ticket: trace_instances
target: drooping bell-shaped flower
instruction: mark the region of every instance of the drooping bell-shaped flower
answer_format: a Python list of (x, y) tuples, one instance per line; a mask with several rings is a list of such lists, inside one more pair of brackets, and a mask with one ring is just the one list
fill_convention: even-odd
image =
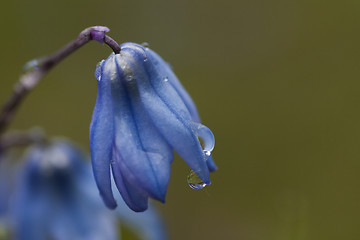
[[(145, 211), (149, 197), (164, 202), (170, 175), (170, 166), (173, 160), (173, 149), (180, 155), (199, 178), (206, 184), (210, 184), (209, 170), (213, 171), (217, 168), (211, 158), (211, 152), (214, 146), (214, 136), (208, 128), (200, 123), (200, 119), (195, 106), (192, 100), (168, 65), (160, 56), (150, 49), (134, 43), (126, 43), (121, 45), (121, 50), (119, 54), (111, 54), (109, 58), (99, 63), (95, 73), (98, 84), (98, 93), (90, 127), (90, 141), (92, 164), (96, 182), (105, 204), (110, 208), (115, 208), (116, 206), (111, 187), (111, 178), (110, 167), (117, 187), (127, 205), (134, 211)], [(198, 138), (203, 139), (204, 147), (202, 147)]]
[(17, 240), (43, 240), (47, 239), (66, 240), (70, 239), (83, 240), (117, 239), (117, 232), (112, 213), (105, 208), (99, 199), (98, 195), (92, 192), (96, 189), (89, 164), (86, 163), (87, 157), (73, 145), (66, 141), (61, 140), (57, 140), (52, 142), (32, 147), (28, 152), (25, 158), (25, 162), (20, 174), (13, 198), (12, 209), (14, 233)]

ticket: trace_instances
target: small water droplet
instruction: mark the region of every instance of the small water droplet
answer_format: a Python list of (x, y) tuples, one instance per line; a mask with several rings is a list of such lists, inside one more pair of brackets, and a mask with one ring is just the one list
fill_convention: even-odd
[(38, 69), (39, 65), (39, 61), (38, 59), (34, 59), (30, 61), (25, 64), (22, 68), (23, 72), (25, 72), (25, 73), (30, 71)]
[(205, 187), (206, 185), (198, 176), (193, 170), (190, 170), (190, 172), (187, 178), (187, 181), (189, 185), (192, 189), (201, 189)]
[(144, 41), (141, 45), (144, 47), (148, 48), (149, 47), (150, 47), (149, 43), (145, 42)]
[(102, 68), (101, 68), (104, 61), (103, 59), (101, 62), (97, 63), (95, 72), (95, 76), (97, 80), (97, 81), (101, 81), (101, 80), (102, 76), (101, 78), (102, 72)]
[(148, 61), (147, 57), (145, 57), (144, 60), (144, 62)]
[(167, 76), (166, 76), (164, 77), (163, 78), (164, 82), (168, 82), (168, 80), (169, 80)]
[(211, 151), (205, 150), (204, 149), (204, 153), (206, 156), (210, 156), (211, 155)]
[(134, 80), (134, 76), (132, 74), (127, 76), (126, 77), (126, 81), (130, 82)]

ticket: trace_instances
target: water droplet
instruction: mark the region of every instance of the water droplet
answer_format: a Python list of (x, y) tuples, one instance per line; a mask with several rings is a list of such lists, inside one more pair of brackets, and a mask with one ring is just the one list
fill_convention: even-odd
[(144, 60), (144, 62), (148, 61), (147, 57), (145, 57)]
[(203, 149), (203, 151), (205, 155), (205, 160), (207, 160), (211, 155), (211, 153), (214, 148), (215, 140), (213, 135), (210, 129), (209, 129), (205, 126), (201, 124), (198, 124), (197, 132), (198, 134), (199, 140)]
[(168, 80), (169, 80), (167, 76), (166, 76), (164, 77), (163, 78), (164, 82), (168, 82)]
[(144, 41), (141, 45), (144, 47), (148, 48), (149, 47), (150, 47), (149, 43), (145, 42)]
[(210, 156), (211, 155), (211, 151), (205, 150), (204, 149), (204, 153), (206, 156)]
[(198, 176), (193, 170), (190, 170), (190, 172), (187, 178), (187, 181), (189, 185), (192, 189), (201, 189), (205, 187), (206, 185)]
[(134, 76), (131, 74), (126, 76), (126, 81), (130, 82), (134, 80)]
[(95, 72), (95, 76), (98, 81), (101, 81), (102, 69), (102, 65), (104, 61), (103, 59), (101, 62), (97, 63)]
[(25, 64), (22, 68), (23, 72), (25, 72), (25, 73), (30, 71), (38, 69), (38, 68), (40, 64), (39, 65), (39, 61), (38, 59), (34, 59), (30, 61)]

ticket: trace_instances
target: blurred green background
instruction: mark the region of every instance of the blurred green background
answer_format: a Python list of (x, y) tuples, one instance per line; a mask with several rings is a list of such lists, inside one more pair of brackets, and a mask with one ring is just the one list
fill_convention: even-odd
[[(171, 239), (241, 239), (245, 240), (360, 239), (360, 115), (359, 48), (360, 4), (358, 0), (331, 1), (309, 0), (305, 1), (285, 0), (181, 0), (172, 1), (160, 0), (76, 1), (15, 0), (3, 2), (0, 12), (1, 38), (1, 72), (0, 103), (6, 99), (20, 74), (22, 65), (29, 60), (49, 54), (77, 36), (80, 31), (91, 25), (105, 25), (111, 29), (109, 35), (119, 42), (146, 42), (174, 67), (175, 72), (196, 102), (204, 123), (213, 130), (217, 144), (213, 153), (219, 169), (212, 177), (213, 184), (200, 191), (191, 190), (186, 183), (188, 167), (178, 156), (174, 161), (166, 205), (158, 205), (166, 220)], [(33, 126), (43, 126), (49, 135), (64, 135), (82, 144), (89, 150), (88, 129), (97, 91), (94, 69), (97, 62), (109, 55), (112, 50), (93, 41), (74, 54), (53, 70), (29, 96), (19, 110), (11, 126), (15, 129), (27, 129)]]

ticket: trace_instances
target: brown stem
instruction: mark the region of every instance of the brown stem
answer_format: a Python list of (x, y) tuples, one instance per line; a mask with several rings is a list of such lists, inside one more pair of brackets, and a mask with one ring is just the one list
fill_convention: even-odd
[(13, 93), (6, 101), (0, 113), (0, 133), (4, 131), (9, 124), (20, 104), (29, 91), (33, 89), (45, 75), (48, 72), (65, 58), (90, 41), (95, 40), (103, 44), (104, 43), (110, 47), (117, 55), (120, 51), (120, 47), (118, 43), (110, 37), (105, 34), (109, 30), (107, 27), (99, 26), (95, 26), (87, 28), (81, 32), (77, 38), (69, 43), (53, 54), (47, 57), (31, 61), (27, 64), (30, 68), (22, 75), (14, 87)]

